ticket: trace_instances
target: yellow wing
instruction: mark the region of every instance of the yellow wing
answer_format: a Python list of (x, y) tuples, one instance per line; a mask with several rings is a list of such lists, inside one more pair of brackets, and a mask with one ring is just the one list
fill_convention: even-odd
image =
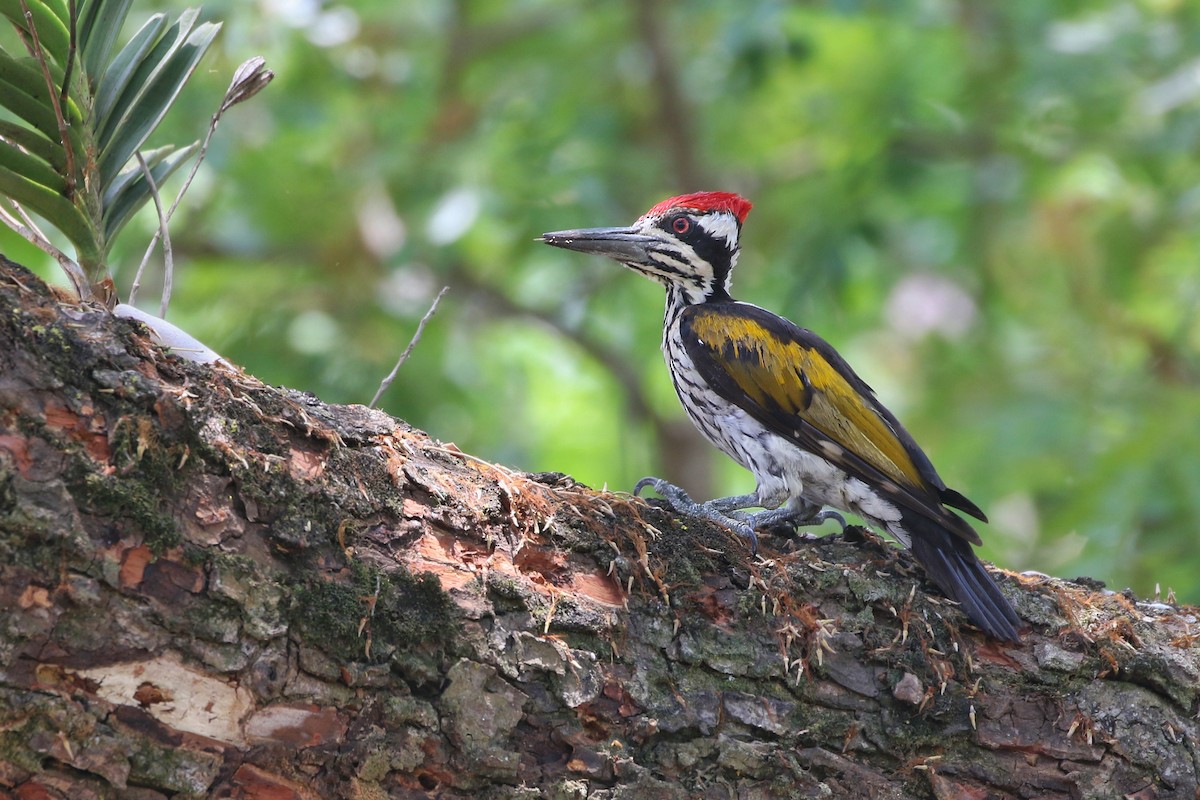
[[(915, 441), (830, 345), (815, 334), (758, 307), (746, 303), (730, 302), (691, 306), (679, 318), (684, 345), (695, 366), (714, 390), (752, 415), (771, 430), (835, 464), (850, 474), (884, 490), (890, 481), (899, 489), (897, 501), (924, 514), (944, 520), (949, 514), (940, 504), (952, 505), (982, 520), (984, 514), (961, 494), (947, 488)], [(977, 539), (973, 531), (964, 538)]]

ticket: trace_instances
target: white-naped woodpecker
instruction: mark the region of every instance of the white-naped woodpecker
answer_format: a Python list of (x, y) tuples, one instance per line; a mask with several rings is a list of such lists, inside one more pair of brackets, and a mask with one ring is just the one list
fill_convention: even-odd
[(643, 478), (634, 493), (651, 486), (679, 512), (705, 516), (739, 533), (757, 549), (756, 528), (813, 524), (842, 515), (823, 506), (850, 512), (892, 535), (912, 552), (935, 583), (984, 631), (999, 640), (1018, 641), (1021, 621), (972, 550), (982, 542), (973, 528), (947, 506), (986, 522), (985, 514), (965, 496), (947, 487), (916, 442), (832, 346), (812, 332), (762, 308), (731, 298), (731, 278), (739, 256), (739, 236), (752, 203), (731, 192), (701, 192), (674, 197), (657, 204), (629, 227), (566, 230), (543, 234), (540, 240), (556, 247), (609, 257), (665, 286), (666, 302), (662, 348), (675, 389), (689, 417), (708, 440), (756, 476), (755, 493), (696, 503), (680, 488), (659, 478)]

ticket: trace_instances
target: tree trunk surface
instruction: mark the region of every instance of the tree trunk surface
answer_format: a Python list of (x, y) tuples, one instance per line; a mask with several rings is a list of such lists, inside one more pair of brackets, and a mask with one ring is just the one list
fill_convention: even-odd
[(987, 640), (927, 581), (908, 555), (858, 527), (813, 543), (767, 540), (757, 559), (730, 532), (701, 520), (681, 519), (627, 495), (593, 491), (560, 475), (526, 475), (470, 456), (376, 410), (328, 404), (223, 367), (199, 366), (161, 352), (139, 326), (100, 310), (58, 303), (33, 274), (5, 260), (0, 266), (0, 790), (1, 798), (709, 798), (1198, 798), (1200, 630), (1195, 610), (1106, 591), (1093, 582), (1003, 573), (1002, 588), (1029, 626), (1021, 646)]

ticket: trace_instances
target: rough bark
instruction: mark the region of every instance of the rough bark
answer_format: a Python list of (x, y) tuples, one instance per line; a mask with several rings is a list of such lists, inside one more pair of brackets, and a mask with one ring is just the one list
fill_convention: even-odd
[(1021, 647), (986, 640), (924, 580), (907, 555), (862, 530), (753, 557), (728, 532), (618, 494), (599, 493), (558, 476), (522, 474), (472, 458), (380, 412), (334, 405), (227, 370), (190, 364), (157, 350), (138, 326), (97, 310), (57, 303), (32, 274), (5, 262), (0, 279), (0, 796), (19, 798), (539, 798), (985, 798), (1197, 798), (1200, 649), (1195, 611), (1042, 576), (1004, 574), (1003, 589), (1031, 627)]

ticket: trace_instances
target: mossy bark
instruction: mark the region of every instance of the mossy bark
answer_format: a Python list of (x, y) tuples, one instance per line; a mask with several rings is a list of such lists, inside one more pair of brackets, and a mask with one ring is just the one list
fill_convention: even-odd
[(32, 274), (5, 261), (0, 272), (0, 798), (296, 797), (581, 798), (1197, 798), (1200, 652), (1196, 611), (1039, 576), (1004, 576), (1003, 589), (1030, 627), (1021, 646), (986, 640), (926, 582), (907, 555), (860, 529), (754, 557), (728, 532), (621, 495), (596, 492), (558, 475), (527, 475), (474, 459), (376, 410), (336, 406), (229, 371), (182, 362), (150, 346), (138, 326), (98, 310), (58, 304)]

